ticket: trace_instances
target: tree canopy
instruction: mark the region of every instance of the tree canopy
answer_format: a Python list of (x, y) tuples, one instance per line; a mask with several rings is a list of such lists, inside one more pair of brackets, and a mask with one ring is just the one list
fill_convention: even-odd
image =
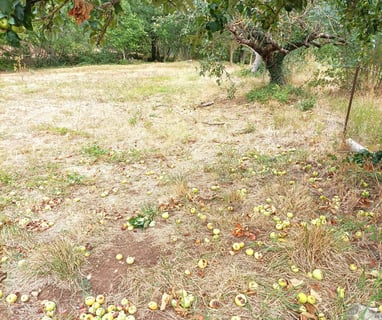
[[(207, 0), (201, 1), (159, 0), (147, 1), (148, 4), (153, 3), (171, 18), (164, 19), (151, 8), (147, 7), (149, 14), (138, 17), (132, 8), (137, 6), (133, 0), (130, 8), (126, 9), (121, 0), (60, 0), (56, 1), (40, 0), (0, 0), (0, 31), (10, 44), (17, 44), (26, 28), (54, 39), (58, 37), (67, 24), (69, 19), (73, 19), (88, 34), (92, 43), (100, 45), (104, 39), (108, 38), (108, 43), (125, 55), (129, 43), (146, 43), (142, 39), (147, 36), (150, 47), (152, 59), (156, 60), (159, 54), (157, 43), (161, 36), (168, 51), (167, 55), (171, 55), (171, 47), (175, 47), (182, 24), (188, 20), (182, 17), (192, 16), (197, 25), (199, 37), (211, 43), (217, 34), (228, 33), (240, 44), (250, 48), (263, 58), (266, 68), (270, 74), (271, 83), (285, 84), (282, 68), (285, 56), (299, 48), (320, 47), (328, 44), (341, 45), (356, 41), (359, 47), (372, 43), (374, 35), (382, 31), (382, 0), (332, 0), (328, 1), (306, 0), (241, 0), (227, 1)], [(118, 22), (118, 15), (120, 24), (127, 26), (125, 33), (120, 30), (114, 32), (114, 37), (107, 38), (107, 34)], [(169, 36), (173, 32), (174, 37)]]

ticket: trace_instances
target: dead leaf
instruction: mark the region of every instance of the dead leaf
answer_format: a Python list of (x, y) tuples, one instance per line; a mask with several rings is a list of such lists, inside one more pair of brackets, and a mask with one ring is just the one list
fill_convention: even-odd
[(163, 311), (165, 310), (170, 300), (171, 296), (169, 294), (165, 293), (163, 293), (161, 300), (160, 310)]
[(70, 9), (68, 14), (69, 16), (73, 16), (77, 24), (79, 25), (90, 18), (90, 14), (93, 8), (93, 4), (89, 3), (84, 0), (74, 0), (74, 5), (72, 9)]
[(300, 279), (292, 278), (294, 279), (290, 279), (289, 281), (291, 285), (295, 288), (300, 286), (304, 284), (304, 281), (302, 280), (298, 280)]

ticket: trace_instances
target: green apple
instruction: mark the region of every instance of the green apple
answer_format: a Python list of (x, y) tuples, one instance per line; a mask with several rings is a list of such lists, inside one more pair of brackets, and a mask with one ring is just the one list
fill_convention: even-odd
[(44, 305), (44, 308), (45, 312), (55, 311), (56, 307), (56, 303), (53, 301), (46, 301)]
[(241, 317), (239, 316), (233, 316), (232, 315), (231, 320), (241, 320)]
[(236, 305), (242, 307), (246, 305), (248, 301), (247, 297), (243, 294), (239, 294), (235, 296), (234, 301)]
[(287, 280), (283, 278), (281, 278), (278, 280), (278, 284), (281, 288), (285, 288), (288, 284)]
[(98, 308), (95, 312), (95, 313), (97, 316), (101, 316), (101, 317), (106, 313), (106, 309), (102, 307)]
[(5, 299), (8, 304), (14, 304), (17, 300), (17, 295), (12, 293), (8, 295), (7, 295), (6, 299)]
[(137, 311), (137, 307), (134, 305), (130, 305), (132, 306), (129, 306), (127, 311), (128, 311), (129, 314), (135, 314)]
[(123, 255), (119, 253), (119, 254), (116, 255), (116, 259), (118, 260), (122, 260), (123, 259)]
[(3, 293), (1, 289), (0, 290), (0, 300), (3, 296)]
[(10, 25), (8, 19), (5, 17), (4, 17), (0, 19), (0, 29), (4, 29), (5, 30), (9, 29)]
[(308, 295), (307, 298), (307, 302), (312, 305), (314, 305), (316, 302), (316, 298), (314, 296), (310, 295)]
[(295, 273), (299, 272), (299, 268), (295, 265), (291, 265), (290, 267), (291, 271)]
[(349, 269), (352, 271), (356, 271), (358, 268), (356, 264), (353, 263), (349, 265)]
[(319, 269), (315, 269), (314, 271), (313, 269), (312, 276), (313, 278), (317, 280), (322, 280), (323, 278), (323, 272)]
[(337, 286), (336, 291), (338, 298), (343, 299), (344, 299), (345, 295), (345, 288), (339, 287), (338, 288)]
[(299, 294), (298, 292), (297, 299), (299, 304), (305, 304), (308, 300), (308, 299), (305, 293), (301, 292)]
[(107, 311), (108, 313), (112, 313), (112, 312), (116, 311), (117, 307), (114, 305), (112, 304), (107, 306)]

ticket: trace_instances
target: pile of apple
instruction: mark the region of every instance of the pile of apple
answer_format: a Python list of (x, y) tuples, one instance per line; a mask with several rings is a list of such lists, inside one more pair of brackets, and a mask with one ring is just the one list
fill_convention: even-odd
[(95, 297), (93, 296), (87, 296), (84, 301), (84, 305), (81, 311), (79, 318), (81, 320), (115, 320), (113, 319), (122, 320), (136, 320), (134, 315), (137, 311), (136, 306), (130, 302), (127, 298), (123, 298), (118, 305), (112, 304), (105, 304), (106, 299), (105, 296), (100, 294)]
[[(122, 299), (119, 304), (105, 304), (106, 299), (105, 296), (100, 294), (96, 296), (87, 296), (84, 301), (84, 303), (80, 310), (79, 320), (135, 320), (135, 315), (137, 311), (137, 307), (130, 301), (126, 298)], [(178, 311), (183, 311), (190, 308), (195, 300), (194, 296), (183, 289), (175, 291), (171, 294), (164, 293), (159, 306), (157, 302), (153, 301), (148, 302), (147, 307), (150, 310), (155, 311), (159, 309), (163, 311), (169, 305)]]
[(0, 11), (0, 33), (4, 33), (10, 30), (16, 33), (21, 33), (25, 32), (25, 27), (23, 26), (19, 26), (15, 24), (15, 20), (13, 17), (9, 17), (9, 18), (2, 13)]

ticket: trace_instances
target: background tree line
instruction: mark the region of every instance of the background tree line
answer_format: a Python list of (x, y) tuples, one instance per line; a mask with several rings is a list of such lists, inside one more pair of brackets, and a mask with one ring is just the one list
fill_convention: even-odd
[[(282, 0), (260, 1), (142, 1), (133, 0), (109, 1), (74, 1), (74, 8), (71, 0), (59, 0), (53, 7), (45, 0), (26, 1), (0, 0), (0, 70), (57, 66), (68, 66), (88, 64), (128, 63), (136, 60), (149, 61), (170, 61), (190, 59), (202, 60), (202, 72), (221, 77), (223, 71), (222, 62), (249, 63), (254, 56), (254, 51), (260, 53), (264, 61), (263, 66), (269, 73), (271, 82), (284, 84), (285, 70), (288, 66), (305, 63), (306, 55), (312, 56), (326, 68), (315, 79), (316, 83), (334, 82), (342, 87), (347, 85), (357, 64), (362, 64), (363, 83), (375, 89), (382, 86), (382, 49), (381, 22), (382, 0), (343, 1), (339, 0), (326, 1)], [(76, 4), (88, 4), (97, 9), (83, 13), (73, 12)], [(28, 4), (33, 5), (34, 11), (27, 11)], [(75, 19), (68, 18), (76, 14)], [(287, 57), (287, 66), (283, 61)]]

